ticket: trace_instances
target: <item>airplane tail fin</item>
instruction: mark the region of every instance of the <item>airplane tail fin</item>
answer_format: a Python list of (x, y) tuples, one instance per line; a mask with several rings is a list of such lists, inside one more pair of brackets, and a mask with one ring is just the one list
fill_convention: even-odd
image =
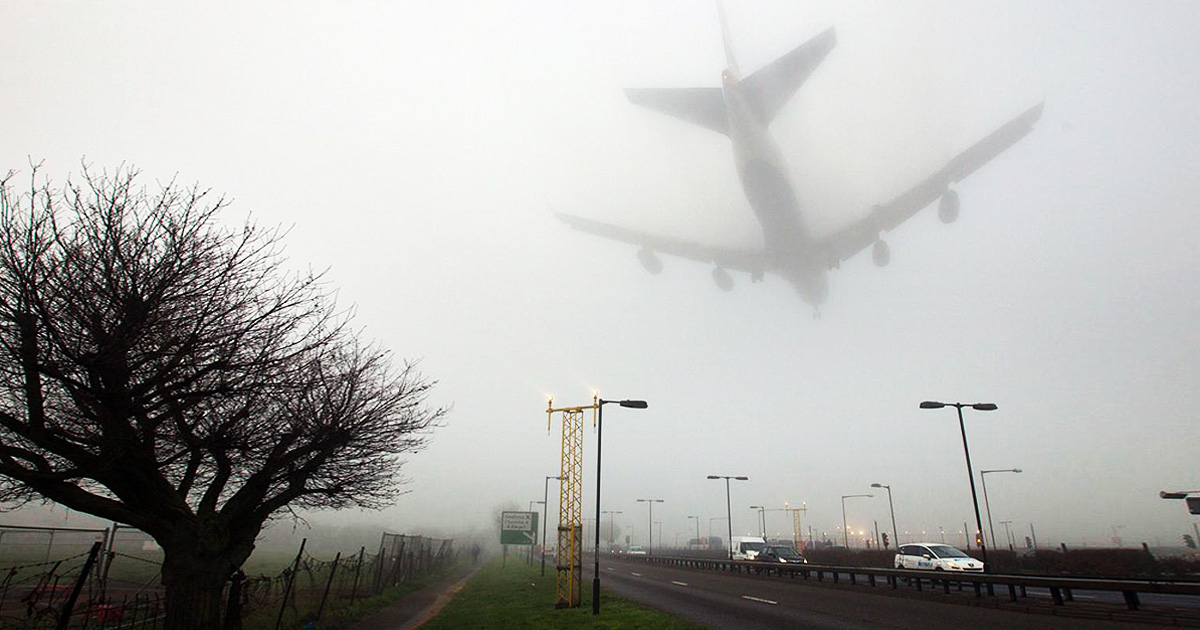
[(731, 39), (723, 7), (721, 0), (717, 0), (716, 4), (718, 13), (726, 59), (727, 69), (732, 72), (735, 76), (740, 76), (735, 56), (733, 51)]

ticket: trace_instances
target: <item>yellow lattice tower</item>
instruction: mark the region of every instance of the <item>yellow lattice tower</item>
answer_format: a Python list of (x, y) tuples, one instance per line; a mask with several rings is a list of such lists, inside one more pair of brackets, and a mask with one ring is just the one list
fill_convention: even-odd
[(801, 518), (801, 513), (807, 511), (806, 504), (801, 504), (805, 507), (797, 508), (790, 508), (785, 501), (785, 510), (791, 512), (793, 517), (793, 538), (794, 548), (798, 551), (803, 550), (803, 534)]
[(554, 412), (562, 412), (562, 444), (560, 472), (560, 500), (558, 534), (556, 553), (556, 608), (579, 607), (581, 602), (583, 541), (582, 536), (583, 438), (583, 411), (589, 409), (595, 411), (598, 407), (598, 399), (595, 395), (593, 405), (555, 409), (552, 405), (552, 398), (548, 403), (548, 431)]

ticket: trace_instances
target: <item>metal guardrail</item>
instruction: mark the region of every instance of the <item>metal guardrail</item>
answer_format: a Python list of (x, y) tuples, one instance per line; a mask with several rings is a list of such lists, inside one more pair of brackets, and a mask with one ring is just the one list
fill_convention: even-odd
[(909, 580), (917, 590), (922, 590), (925, 581), (929, 581), (931, 588), (941, 587), (946, 594), (950, 593), (951, 585), (956, 584), (961, 591), (964, 584), (971, 584), (976, 597), (981, 597), (984, 589), (992, 596), (996, 586), (1007, 586), (1009, 601), (1018, 601), (1018, 588), (1025, 597), (1025, 589), (1029, 587), (1048, 588), (1055, 606), (1061, 606), (1073, 599), (1072, 590), (1088, 590), (1122, 592), (1127, 608), (1133, 612), (1140, 608), (1140, 594), (1164, 594), (1200, 596), (1200, 582), (1139, 579), (1080, 578), (1010, 574), (999, 574), (858, 567), (808, 564), (780, 564), (720, 559), (666, 556), (621, 555), (626, 560), (681, 567), (786, 576), (794, 577), (800, 575), (805, 579), (815, 576), (821, 582), (828, 576), (836, 583), (843, 576), (847, 576), (851, 584), (857, 584), (859, 576), (865, 575), (870, 586), (875, 587), (879, 577), (894, 590), (901, 579)]

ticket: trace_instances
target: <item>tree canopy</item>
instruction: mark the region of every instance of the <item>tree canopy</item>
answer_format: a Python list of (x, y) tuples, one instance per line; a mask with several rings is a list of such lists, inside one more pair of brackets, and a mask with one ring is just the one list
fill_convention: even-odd
[(227, 202), (200, 188), (167, 183), (147, 192), (131, 168), (100, 175), (85, 168), (80, 182), (54, 188), (34, 170), (28, 191), (16, 192), (13, 172), (0, 181), (0, 501), (47, 500), (144, 530), (165, 547), (168, 565), (186, 555), (190, 562), (163, 568), (165, 582), (186, 563), (226, 576), (246, 559), (264, 522), (293, 508), (382, 507), (400, 492), (401, 455), (420, 449), (446, 410), (428, 405), (431, 385), (409, 362), (394, 368), (387, 350), (360, 340), (316, 273), (288, 271), (281, 250), (281, 231), (245, 223), (231, 228), (218, 219)]

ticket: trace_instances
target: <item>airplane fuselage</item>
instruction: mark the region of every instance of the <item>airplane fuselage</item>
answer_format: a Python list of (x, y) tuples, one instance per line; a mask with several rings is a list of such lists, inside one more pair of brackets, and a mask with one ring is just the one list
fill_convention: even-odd
[(728, 125), (728, 136), (731, 141), (737, 171), (745, 194), (762, 228), (764, 245), (773, 269), (788, 279), (805, 300), (814, 306), (819, 306), (827, 296), (827, 271), (808, 230), (803, 222), (799, 200), (789, 177), (786, 161), (766, 126), (759, 121), (738, 86), (738, 78), (730, 69), (722, 73), (723, 96)]

